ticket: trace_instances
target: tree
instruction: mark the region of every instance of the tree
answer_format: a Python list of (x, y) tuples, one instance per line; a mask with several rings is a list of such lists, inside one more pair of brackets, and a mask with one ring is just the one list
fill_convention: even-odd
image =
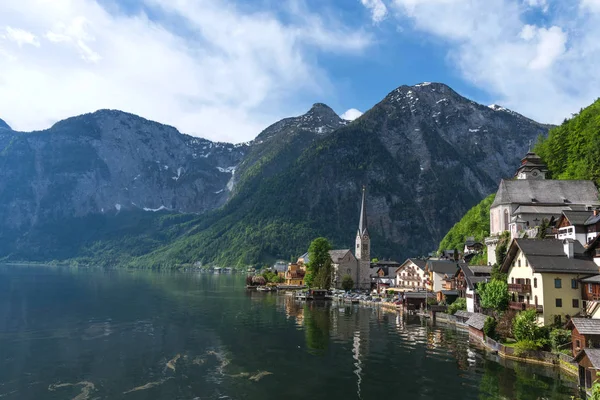
[(481, 305), (483, 308), (492, 309), (499, 311), (505, 310), (508, 306), (509, 297), (508, 290), (508, 285), (506, 281), (495, 279), (488, 283), (480, 283), (477, 287), (477, 292), (479, 293), (481, 300)]
[(332, 266), (332, 262), (330, 256), (325, 262), (325, 264), (321, 267), (317, 273), (313, 282), (313, 286), (319, 288), (325, 289), (329, 289), (331, 286)]
[(462, 310), (466, 310), (466, 299), (464, 298), (457, 298), (453, 303), (448, 306), (447, 311), (449, 314), (454, 315), (457, 311)]
[(548, 219), (544, 218), (543, 218), (539, 227), (537, 234), (537, 239), (544, 239), (546, 236), (546, 232), (550, 225)]
[(325, 265), (326, 261), (331, 259), (329, 252), (331, 249), (331, 244), (327, 239), (323, 237), (319, 237), (312, 241), (309, 247), (309, 258), (310, 262), (308, 266), (309, 271), (312, 272), (313, 278), (316, 279), (320, 268)]
[(510, 232), (506, 231), (505, 230), (500, 236), (496, 249), (496, 261), (500, 267), (503, 263), (506, 257), (508, 247), (510, 240)]
[(373, 263), (378, 263), (379, 262), (378, 258), (374, 258), (370, 261)]
[(354, 286), (354, 282), (350, 275), (344, 275), (341, 283), (343, 290), (347, 291), (351, 290)]

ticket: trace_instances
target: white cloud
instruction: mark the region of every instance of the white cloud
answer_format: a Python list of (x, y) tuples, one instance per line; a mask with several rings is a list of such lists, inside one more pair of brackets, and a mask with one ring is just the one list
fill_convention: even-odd
[[(243, 11), (230, 2), (219, 0), (143, 0), (143, 5), (152, 9), (152, 16), (160, 16), (160, 20), (150, 19), (144, 13), (131, 14), (109, 13), (94, 0), (51, 1), (47, 0), (1, 0), (0, 5), (0, 33), (8, 27), (30, 32), (32, 36), (19, 34), (20, 43), (4, 35), (0, 40), (0, 111), (16, 130), (44, 129), (57, 120), (102, 108), (120, 109), (175, 126), (183, 132), (220, 140), (243, 141), (251, 139), (266, 126), (282, 117), (295, 114), (308, 102), (325, 95), (332, 88), (327, 75), (316, 62), (318, 52), (358, 54), (370, 44), (371, 37), (360, 29), (350, 28), (336, 21), (302, 10), (284, 23), (273, 13)], [(39, 47), (23, 46), (25, 39), (39, 43)]]
[(544, 13), (548, 11), (549, 7), (547, 1), (548, 0), (526, 0), (526, 4), (534, 8), (540, 8)]
[(341, 118), (347, 120), (352, 121), (360, 117), (363, 113), (360, 111), (354, 108), (350, 108), (352, 109), (349, 109), (341, 115)]
[(9, 40), (15, 42), (20, 48), (25, 44), (32, 45), (39, 48), (40, 44), (36, 36), (30, 32), (22, 29), (14, 28), (6, 25), (4, 35), (0, 35), (0, 38), (4, 38), (5, 40)]
[[(595, 72), (600, 62), (600, 16), (581, 11), (565, 0), (560, 5), (560, 13), (546, 13), (544, 19), (533, 20), (526, 15), (528, 8), (533, 2), (522, 3), (511, 0), (489, 0), (483, 1), (457, 0), (393, 0), (395, 13), (402, 22), (415, 30), (445, 42), (448, 47), (448, 62), (457, 69), (468, 82), (488, 93), (493, 101), (542, 122), (558, 123), (565, 117), (594, 101), (600, 92), (600, 79)], [(591, 0), (583, 0), (582, 6), (590, 7)], [(536, 6), (544, 6), (545, 2), (535, 1)]]
[(581, 7), (589, 10), (595, 12), (600, 12), (600, 0), (581, 0)]
[(360, 0), (363, 6), (365, 6), (371, 13), (371, 17), (374, 23), (378, 23), (382, 21), (386, 16), (388, 11), (386, 6), (382, 0)]

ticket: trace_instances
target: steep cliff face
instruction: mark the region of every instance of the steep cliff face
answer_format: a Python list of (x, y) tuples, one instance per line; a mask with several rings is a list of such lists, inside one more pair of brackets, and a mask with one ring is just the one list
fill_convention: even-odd
[(5, 229), (23, 230), (36, 224), (97, 213), (116, 212), (126, 209), (137, 208), (149, 211), (163, 209), (185, 212), (204, 212), (224, 204), (228, 197), (227, 183), (231, 180), (233, 169), (243, 157), (248, 146), (213, 142), (181, 134), (174, 128), (118, 111), (103, 110), (61, 121), (46, 131), (25, 133), (0, 128), (0, 221)]
[(422, 84), (411, 87), (403, 86), (393, 91), (382, 101), (358, 119), (313, 142), (298, 158), (274, 174), (262, 174), (258, 171), (245, 183), (253, 187), (252, 191), (238, 193), (208, 225), (199, 225), (197, 230), (164, 247), (143, 262), (165, 261), (174, 257), (182, 260), (242, 264), (274, 258), (288, 258), (305, 250), (311, 239), (317, 236), (327, 236), (340, 248), (352, 247), (357, 225), (361, 185), (367, 185), (369, 221), (373, 256), (401, 258), (426, 253), (434, 249), (445, 233), (467, 210), (495, 189), (500, 178), (510, 176), (532, 140), (547, 132), (547, 127), (499, 106), (487, 107), (470, 101), (443, 84)]
[[(270, 126), (260, 133), (249, 145), (249, 150), (234, 174), (234, 185), (252, 183), (254, 178), (259, 177), (263, 179), (286, 170), (299, 156), (307, 148), (315, 141), (323, 138), (340, 127), (344, 126), (349, 122), (340, 118), (331, 108), (324, 104), (316, 103), (305, 115), (283, 119)], [(238, 186), (233, 192), (241, 190)]]

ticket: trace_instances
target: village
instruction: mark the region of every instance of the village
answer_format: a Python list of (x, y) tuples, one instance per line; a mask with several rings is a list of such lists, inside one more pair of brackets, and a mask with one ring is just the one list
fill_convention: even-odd
[[(291, 291), (306, 288), (310, 265), (309, 252), (302, 255), (293, 263), (277, 262), (270, 271), (280, 284), (268, 286), (264, 280), (253, 283), (251, 276), (248, 281), (250, 289), (260, 285), (259, 290), (284, 290), (302, 300), (325, 299), (348, 303), (359, 303), (386, 308), (393, 312), (416, 313), (428, 318), (454, 323), (468, 331), (472, 342), (506, 358), (558, 366), (567, 372), (577, 376), (580, 387), (590, 394), (600, 370), (600, 205), (598, 189), (592, 181), (548, 179), (546, 165), (534, 152), (527, 152), (513, 179), (502, 179), (489, 213), (490, 235), (481, 241), (466, 236), (462, 250), (449, 249), (425, 258), (409, 258), (401, 263), (395, 261), (371, 259), (365, 187), (363, 193), (354, 253), (349, 249), (329, 249), (331, 272), (329, 289), (311, 287), (309, 291)], [(473, 264), (472, 260), (480, 259), (487, 257), (487, 263)]]

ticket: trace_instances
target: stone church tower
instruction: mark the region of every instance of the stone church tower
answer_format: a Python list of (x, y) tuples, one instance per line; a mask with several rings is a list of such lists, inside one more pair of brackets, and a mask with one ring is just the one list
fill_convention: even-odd
[(366, 199), (366, 189), (363, 185), (362, 198), (359, 225), (356, 237), (356, 248), (355, 253), (357, 261), (357, 278), (356, 287), (359, 289), (370, 289), (371, 284), (370, 279), (370, 238), (367, 226)]

